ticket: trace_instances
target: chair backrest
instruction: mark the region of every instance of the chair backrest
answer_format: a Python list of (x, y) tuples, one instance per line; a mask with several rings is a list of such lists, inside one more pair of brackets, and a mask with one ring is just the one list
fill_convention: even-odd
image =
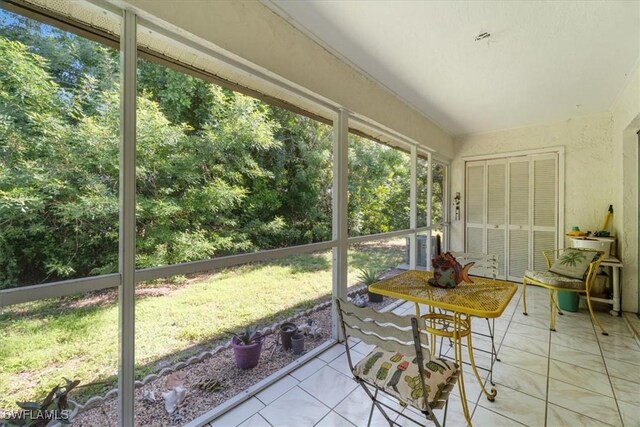
[[(429, 351), (424, 319), (410, 316), (402, 316), (389, 312), (378, 312), (370, 308), (358, 307), (351, 303), (338, 298), (336, 302), (340, 320), (345, 340), (349, 337), (358, 338), (367, 344), (371, 344), (388, 351), (399, 351), (409, 355), (415, 352), (417, 357), (422, 360), (422, 350)], [(348, 343), (346, 345), (350, 368), (353, 370)]]
[(585, 284), (587, 288), (590, 288), (592, 283), (596, 276), (601, 262), (605, 259), (605, 255), (603, 251), (596, 251), (587, 249), (573, 248), (562, 248), (564, 249), (550, 250), (542, 251), (547, 263), (547, 269), (550, 269), (552, 265), (557, 259), (561, 257), (564, 251), (568, 249), (575, 250), (579, 250), (587, 252), (598, 252), (600, 256), (594, 261), (590, 263), (587, 271), (587, 275), (585, 278)]
[(470, 270), (471, 275), (486, 277), (496, 279), (499, 273), (499, 263), (496, 255), (480, 253), (452, 252), (451, 253), (462, 266), (471, 262), (475, 263)]

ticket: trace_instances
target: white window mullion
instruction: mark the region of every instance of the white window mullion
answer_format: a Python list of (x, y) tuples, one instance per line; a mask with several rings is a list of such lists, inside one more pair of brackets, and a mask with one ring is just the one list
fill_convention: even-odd
[(509, 177), (510, 175), (510, 164), (507, 159), (505, 167), (506, 168), (505, 175), (506, 184), (505, 185), (505, 262), (505, 278), (508, 279), (510, 275), (510, 244), (509, 246), (511, 232), (510, 228), (511, 218), (510, 205), (511, 201), (510, 199), (511, 185)]
[(427, 235), (427, 239), (425, 251), (426, 255), (426, 269), (431, 272), (432, 268), (431, 260), (432, 256), (431, 250), (432, 228), (433, 227), (432, 220), (432, 196), (433, 174), (433, 156), (429, 152), (427, 162), (428, 171), (427, 178), (427, 201), (426, 205), (427, 213), (426, 212), (427, 220), (427, 225), (429, 228)]
[(450, 184), (451, 180), (450, 175), (450, 165), (446, 163), (445, 168), (445, 184), (443, 187), (443, 200), (442, 204), (443, 212), (443, 223), (442, 230), (443, 234), (442, 243), (442, 252), (445, 252), (449, 250), (450, 231), (451, 221), (451, 213)]
[(409, 269), (413, 270), (416, 269), (416, 260), (418, 251), (417, 248), (417, 235), (415, 230), (417, 227), (417, 148), (415, 145), (411, 147), (410, 170), (410, 226), (409, 228), (413, 230), (409, 237)]
[(135, 378), (134, 373), (135, 359), (135, 280), (136, 224), (135, 220), (136, 200), (136, 75), (137, 56), (136, 16), (133, 12), (126, 10), (123, 16), (123, 28), (120, 46), (121, 54), (121, 101), (119, 194), (119, 272), (121, 280), (119, 288), (119, 360), (118, 383), (118, 425), (122, 427), (134, 425), (134, 404)]
[[(332, 254), (332, 294), (334, 298), (346, 299), (347, 295), (348, 269), (348, 163), (348, 128), (349, 116), (346, 110), (341, 109), (334, 120), (333, 137), (333, 180), (332, 203), (332, 230), (333, 240), (337, 242)], [(339, 340), (343, 339), (339, 325), (337, 307), (334, 302), (332, 312), (332, 338)]]

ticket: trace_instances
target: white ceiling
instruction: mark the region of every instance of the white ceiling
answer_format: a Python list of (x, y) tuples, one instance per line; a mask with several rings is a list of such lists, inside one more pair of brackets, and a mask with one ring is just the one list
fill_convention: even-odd
[[(366, 73), (454, 135), (469, 134), (562, 120), (577, 116), (610, 110), (640, 55), (640, 1), (541, 2), (537, 1), (341, 1), (309, 0), (305, 1), (265, 0), (266, 4), (339, 57)], [(488, 39), (473, 41), (482, 31), (492, 34)]]

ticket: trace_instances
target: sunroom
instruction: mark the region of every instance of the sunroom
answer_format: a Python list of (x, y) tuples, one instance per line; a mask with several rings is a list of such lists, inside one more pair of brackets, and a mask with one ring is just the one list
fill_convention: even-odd
[[(69, 421), (75, 426), (191, 425), (233, 426), (436, 425), (459, 425), (637, 425), (640, 415), (640, 333), (638, 278), (638, 153), (640, 122), (640, 1), (528, 2), (297, 1), (5, 0), (0, 9), (0, 426)], [(355, 312), (387, 319), (411, 319), (432, 333), (437, 322), (444, 337), (425, 334), (428, 359), (454, 367), (433, 421), (402, 398), (378, 397), (386, 411), (372, 404), (373, 385), (406, 377), (401, 355), (383, 364), (374, 343), (342, 326)], [(586, 292), (550, 291), (529, 280), (524, 296), (523, 278), (555, 271), (542, 252), (586, 246), (602, 250), (578, 275)], [(459, 285), (434, 297), (426, 280), (442, 276), (447, 251), (458, 259), (448, 271)], [(354, 372), (374, 368), (377, 378), (366, 384), (354, 380)], [(236, 355), (238, 346), (259, 348), (253, 362)], [(457, 305), (442, 301), (467, 289), (473, 295)], [(474, 259), (469, 278), (454, 268)], [(417, 284), (420, 292), (401, 291)]]

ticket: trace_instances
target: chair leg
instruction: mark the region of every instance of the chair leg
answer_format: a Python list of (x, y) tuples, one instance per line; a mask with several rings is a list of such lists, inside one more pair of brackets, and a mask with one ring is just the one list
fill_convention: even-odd
[(591, 318), (596, 324), (602, 332), (603, 335), (607, 336), (609, 334), (604, 329), (600, 322), (595, 315), (593, 311), (592, 306), (589, 295), (589, 291), (586, 294), (586, 299)]
[(526, 300), (526, 291), (527, 281), (525, 277), (523, 280), (523, 302), (524, 308), (523, 313), (524, 315), (528, 315), (527, 311)]
[(448, 407), (449, 399), (447, 399), (445, 403), (443, 418), (443, 420), (442, 427), (446, 427), (446, 423), (447, 417)]
[[(433, 412), (434, 411), (424, 411), (423, 413), (428, 421), (432, 422), (435, 426), (436, 427), (443, 427), (443, 424), (440, 424), (440, 423)], [(446, 417), (446, 405), (445, 407), (445, 419)], [(448, 404), (448, 399), (447, 402)], [(396, 424), (398, 423), (393, 423)]]
[(370, 426), (372, 418), (374, 407), (377, 407), (378, 409), (386, 419), (390, 426), (394, 425), (394, 423), (384, 410), (377, 400), (377, 395), (379, 390), (376, 387), (375, 394), (372, 394), (370, 390), (369, 390), (364, 382), (358, 381), (360, 385), (365, 391), (372, 400), (372, 405), (368, 421), (367, 426)]
[(555, 324), (555, 308), (556, 308), (555, 304), (553, 300), (553, 290), (549, 289), (549, 296), (550, 316), (550, 330), (552, 331), (556, 331)]
[[(368, 419), (367, 426), (368, 427), (371, 425), (372, 417), (375, 407), (375, 396), (374, 399), (372, 402), (370, 412)], [(377, 394), (377, 389), (376, 391), (376, 396)]]
[(555, 290), (554, 293), (554, 303), (556, 307), (558, 315), (564, 315), (559, 306), (558, 291), (559, 290)]

